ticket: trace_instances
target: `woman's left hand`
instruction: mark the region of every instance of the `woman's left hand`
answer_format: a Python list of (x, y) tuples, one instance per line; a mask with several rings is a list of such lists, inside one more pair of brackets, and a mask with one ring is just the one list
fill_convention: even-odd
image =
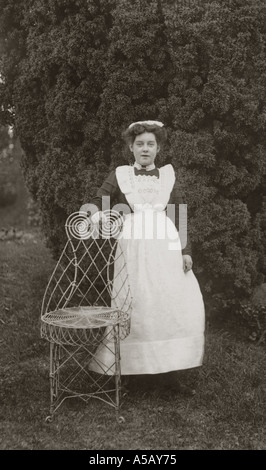
[(192, 269), (193, 262), (191, 256), (189, 255), (183, 255), (183, 268), (185, 273)]

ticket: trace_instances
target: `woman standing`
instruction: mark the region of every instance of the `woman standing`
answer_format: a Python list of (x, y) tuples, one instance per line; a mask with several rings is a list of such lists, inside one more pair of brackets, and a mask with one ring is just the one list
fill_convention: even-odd
[[(197, 280), (192, 270), (192, 256), (189, 242), (182, 248), (177, 226), (166, 213), (167, 206), (174, 203), (178, 214), (178, 205), (183, 203), (173, 167), (169, 164), (159, 168), (155, 167), (156, 157), (166, 138), (166, 131), (162, 123), (157, 121), (142, 121), (131, 124), (125, 132), (124, 137), (135, 160), (134, 166), (126, 165), (118, 167), (108, 176), (92, 201), (99, 209), (92, 217), (93, 223), (102, 217), (102, 196), (111, 196), (111, 208), (114, 203), (127, 204), (130, 209), (126, 215), (119, 243), (125, 253), (130, 287), (133, 298), (130, 335), (121, 342), (121, 375), (156, 374), (192, 368), (202, 365), (204, 350), (204, 304)], [(102, 352), (106, 357), (101, 357), (100, 350), (96, 359), (108, 365), (108, 351), (105, 347)]]

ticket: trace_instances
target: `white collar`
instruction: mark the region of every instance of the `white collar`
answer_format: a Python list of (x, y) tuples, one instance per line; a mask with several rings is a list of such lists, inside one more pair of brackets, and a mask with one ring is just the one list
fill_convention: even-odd
[(154, 163), (146, 166), (144, 167), (142, 167), (139, 163), (135, 162), (133, 166), (139, 170), (144, 169), (142, 170), (150, 171), (154, 169), (155, 169), (155, 165)]

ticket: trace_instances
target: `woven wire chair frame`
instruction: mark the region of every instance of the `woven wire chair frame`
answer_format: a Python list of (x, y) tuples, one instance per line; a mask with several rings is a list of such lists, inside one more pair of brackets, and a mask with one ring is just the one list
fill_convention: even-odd
[[(67, 220), (65, 226), (67, 237), (67, 241), (48, 283), (43, 299), (41, 311), (41, 336), (50, 342), (50, 383), (51, 403), (49, 420), (65, 399), (77, 396), (85, 401), (92, 397), (98, 398), (113, 406), (118, 412), (120, 403), (120, 339), (124, 339), (130, 332), (130, 318), (132, 303), (124, 254), (118, 242), (119, 237), (103, 236), (98, 237), (99, 233), (95, 234), (88, 225), (87, 214), (79, 212), (71, 215)], [(101, 376), (89, 370), (88, 364), (92, 359), (97, 361), (97, 349), (102, 343), (107, 350), (110, 344), (114, 344), (114, 359), (112, 364), (114, 371), (115, 385), (110, 387), (112, 374), (98, 362)], [(77, 379), (83, 375), (82, 381), (90, 382), (90, 390), (84, 393), (76, 388)], [(69, 368), (67, 377), (63, 377), (63, 372)], [(121, 231), (121, 220), (117, 230)], [(83, 227), (83, 232), (79, 231), (82, 223)], [(110, 393), (114, 391), (115, 399)]]

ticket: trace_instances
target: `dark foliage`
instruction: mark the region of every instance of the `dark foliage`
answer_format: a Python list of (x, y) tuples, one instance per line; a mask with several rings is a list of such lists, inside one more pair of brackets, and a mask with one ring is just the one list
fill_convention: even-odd
[(225, 0), (192, 2), (161, 0), (47, 0), (0, 0), (1, 75), (4, 82), (0, 84), (1, 115), (3, 123), (14, 123), (24, 151), (23, 169), (28, 188), (40, 205), (45, 233), (54, 254), (58, 255), (65, 241), (64, 222), (69, 214), (79, 209), (82, 203), (88, 202), (108, 171), (118, 164), (126, 163), (128, 157), (123, 148), (121, 133), (130, 122), (141, 119), (161, 119), (169, 131), (169, 143), (157, 160), (159, 164), (173, 162), (188, 203), (189, 228), (193, 245), (194, 265), (206, 298), (219, 299), (248, 296), (254, 286), (261, 282), (266, 272), (265, 241), (263, 235), (265, 189), (266, 111), (266, 64), (265, 41), (266, 4), (264, 0)]
[(248, 295), (254, 284), (261, 282), (265, 268), (263, 257), (262, 201), (265, 194), (265, 153), (266, 147), (265, 130), (266, 122), (265, 117), (266, 77), (265, 32), (266, 6), (264, 1), (228, 1), (219, 2), (196, 2), (190, 7), (174, 5), (171, 9), (165, 9), (169, 43), (175, 68), (175, 78), (169, 85), (168, 115), (171, 123), (171, 137), (170, 154), (175, 167), (179, 169), (180, 180), (185, 188), (188, 203), (190, 232), (194, 245), (194, 255), (197, 272), (206, 291), (227, 297)]

